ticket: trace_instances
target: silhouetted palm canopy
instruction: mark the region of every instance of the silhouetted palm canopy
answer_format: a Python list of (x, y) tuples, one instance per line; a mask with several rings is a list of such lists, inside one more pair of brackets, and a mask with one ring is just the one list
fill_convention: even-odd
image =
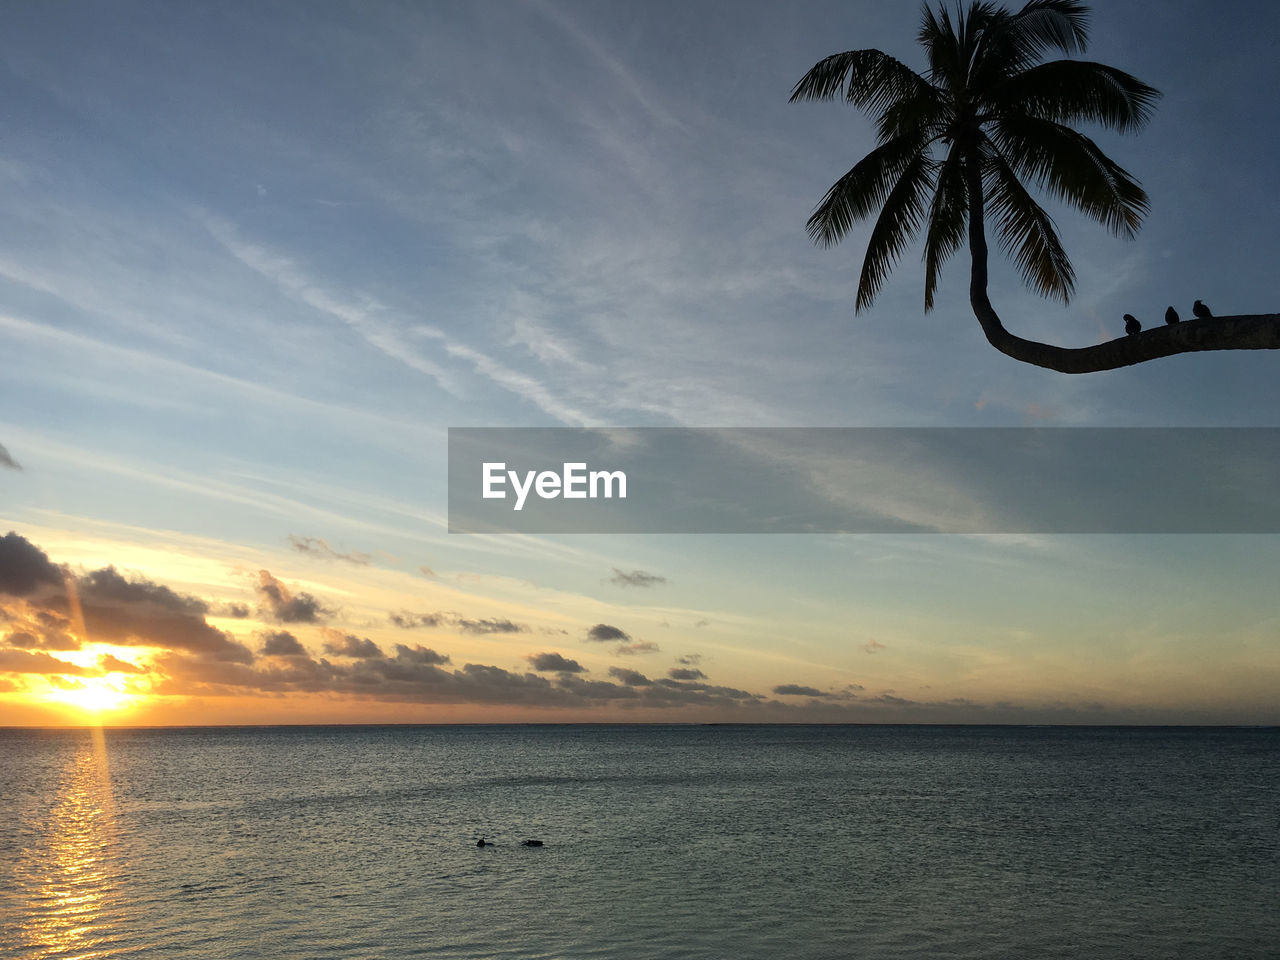
[[(1088, 9), (1076, 0), (1031, 0), (1016, 14), (988, 2), (972, 2), (967, 10), (924, 9), (918, 38), (928, 57), (924, 76), (877, 49), (839, 53), (819, 61), (794, 87), (791, 101), (842, 98), (875, 114), (879, 145), (834, 184), (809, 218), (808, 232), (819, 245), (835, 245), (855, 223), (880, 211), (870, 236), (858, 286), (856, 310), (869, 307), (903, 250), (924, 231), (925, 309), (932, 309), (940, 269), (968, 238), (972, 262), (970, 302), (990, 343), (1015, 358), (1070, 373), (1106, 369), (1191, 350), (1280, 346), (1280, 324), (1275, 316), (1217, 318), (1211, 327), (1198, 321), (1155, 329), (1108, 344), (1074, 350), (1024, 340), (1007, 332), (987, 299), (986, 218), (1028, 285), (1041, 294), (1068, 303), (1074, 287), (1075, 275), (1050, 217), (1032, 195), (1031, 186), (1073, 206), (1122, 237), (1134, 237), (1149, 203), (1137, 181), (1073, 125), (1090, 122), (1122, 133), (1138, 130), (1147, 122), (1160, 92), (1123, 71), (1093, 61), (1045, 58), (1083, 53), (1087, 45)], [(1264, 324), (1223, 325), (1225, 321), (1268, 321)]]

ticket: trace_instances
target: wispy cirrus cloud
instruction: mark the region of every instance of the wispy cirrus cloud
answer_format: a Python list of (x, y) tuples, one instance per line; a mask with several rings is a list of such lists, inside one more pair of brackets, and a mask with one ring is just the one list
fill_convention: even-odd
[(0, 443), (0, 467), (20, 471), (24, 468), (15, 460), (4, 446)]
[(289, 535), (288, 540), (294, 550), (303, 554), (323, 559), (338, 560), (358, 566), (367, 566), (372, 560), (372, 555), (358, 551), (352, 551), (342, 552), (334, 549), (323, 538), (308, 537)]
[(648, 588), (666, 584), (668, 578), (637, 569), (629, 571), (624, 571), (614, 566), (610, 582), (618, 586), (627, 587)]

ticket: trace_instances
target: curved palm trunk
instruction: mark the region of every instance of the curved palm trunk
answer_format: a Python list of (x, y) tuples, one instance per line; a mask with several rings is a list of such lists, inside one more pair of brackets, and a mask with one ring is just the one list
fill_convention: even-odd
[(972, 261), (970, 295), (971, 305), (986, 337), (992, 346), (1014, 359), (1064, 373), (1077, 374), (1113, 369), (1186, 352), (1241, 349), (1280, 349), (1280, 314), (1240, 315), (1187, 320), (1174, 325), (1161, 324), (1134, 335), (1083, 348), (1065, 348), (1021, 338), (1007, 331), (992, 306), (987, 294), (988, 275), (981, 174), (974, 162), (966, 163), (969, 200), (969, 243)]

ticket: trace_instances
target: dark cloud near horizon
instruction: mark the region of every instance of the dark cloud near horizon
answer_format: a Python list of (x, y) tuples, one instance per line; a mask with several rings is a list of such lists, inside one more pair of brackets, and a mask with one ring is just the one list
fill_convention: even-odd
[(733, 702), (759, 702), (763, 699), (755, 694), (739, 689), (708, 684), (699, 681), (693, 682), (664, 677), (654, 682), (655, 691), (660, 689), (666, 697), (692, 698), (689, 702), (701, 702), (705, 699), (715, 699)]
[(261, 637), (263, 641), (260, 651), (265, 656), (289, 657), (298, 656), (310, 656), (296, 636), (289, 632), (283, 630), (265, 633)]
[[(956, 711), (989, 711), (985, 715), (1016, 718), (1017, 706), (908, 700), (886, 689), (874, 697), (853, 702), (851, 692), (826, 693), (798, 684), (779, 685), (773, 694), (809, 696), (813, 702), (801, 707), (735, 688), (710, 684), (700, 670), (673, 668), (670, 676), (655, 681), (638, 671), (612, 666), (608, 680), (594, 680), (568, 668), (580, 664), (562, 655), (531, 654), (531, 665), (545, 669), (548, 676), (474, 663), (452, 668), (449, 656), (423, 646), (398, 645), (388, 656), (371, 640), (325, 628), (325, 651), (340, 658), (337, 662), (312, 656), (293, 633), (282, 629), (259, 635), (265, 656), (259, 659), (234, 637), (207, 624), (211, 604), (138, 576), (126, 576), (111, 566), (72, 578), (92, 639), (155, 649), (149, 665), (138, 667), (106, 654), (94, 666), (78, 667), (45, 652), (72, 624), (63, 567), (54, 565), (38, 547), (15, 535), (0, 547), (8, 565), (2, 569), (10, 588), (28, 591), (0, 609), (7, 637), (0, 653), (0, 689), (21, 689), (21, 675), (41, 676), (50, 684), (75, 686), (83, 678), (111, 673), (148, 674), (155, 695), (208, 696), (282, 696), (312, 694), (374, 701), (425, 704), (472, 704), (589, 710), (612, 705), (621, 710), (715, 710), (715, 716), (750, 719), (820, 717), (837, 721), (881, 716), (871, 711), (890, 711), (890, 716), (946, 718), (963, 716)], [(1089, 718), (1107, 709), (1099, 704), (1059, 705), (1059, 712)], [(618, 645), (649, 648), (657, 645), (634, 641)], [(679, 659), (685, 666), (697, 662), (695, 653)]]
[(295, 551), (311, 556), (329, 560), (337, 560), (359, 566), (368, 566), (372, 560), (372, 555), (357, 551), (341, 552), (331, 547), (324, 539), (312, 537), (303, 537), (290, 534), (287, 539)]
[(371, 639), (359, 637), (353, 634), (345, 634), (340, 631), (324, 628), (324, 634), (327, 638), (324, 644), (324, 651), (332, 655), (356, 659), (378, 658), (384, 656), (383, 651)]
[(575, 660), (567, 658), (556, 652), (544, 652), (537, 654), (531, 654), (526, 657), (536, 671), (545, 672), (580, 673), (585, 669)]
[[(242, 644), (207, 622), (208, 604), (198, 598), (179, 594), (167, 587), (141, 577), (125, 578), (112, 566), (88, 573), (76, 581), (87, 639), (129, 646), (154, 646), (183, 651), (215, 659), (251, 663), (254, 655)], [(64, 601), (59, 612), (67, 610)]]
[(637, 569), (627, 572), (614, 567), (610, 582), (618, 586), (641, 588), (651, 588), (668, 582), (666, 577)]
[(812, 687), (795, 684), (784, 684), (773, 687), (772, 694), (783, 696), (801, 696), (817, 698), (825, 698), (833, 695), (828, 692), (824, 692)]
[(395, 644), (396, 660), (405, 663), (436, 665), (450, 664), (451, 660), (449, 655), (439, 653), (432, 649), (417, 645), (412, 648), (401, 644)]
[(0, 444), (0, 467), (19, 471), (23, 471), (23, 467), (13, 458), (3, 444)]
[(311, 594), (304, 592), (293, 594), (280, 580), (264, 569), (259, 571), (259, 582), (256, 589), (261, 599), (266, 605), (266, 611), (271, 618), (281, 623), (320, 623), (332, 616), (335, 611), (326, 607)]
[(236, 602), (232, 602), (221, 605), (215, 609), (214, 615), (226, 617), (234, 619), (247, 619), (251, 614), (251, 610), (248, 605)]
[(611, 666), (608, 671), (609, 675), (621, 681), (624, 685), (632, 687), (647, 686), (652, 685), (653, 681), (643, 674), (638, 671), (615, 666)]
[(469, 663), (458, 669), (443, 669), (435, 652), (398, 646), (396, 656), (363, 659), (345, 665), (302, 657), (267, 660), (251, 665), (212, 661), (176, 654), (165, 655), (158, 663), (166, 677), (156, 684), (156, 694), (215, 695), (310, 693), (341, 694), (382, 701), (444, 704), (467, 703), (538, 707), (589, 708), (615, 703), (630, 708), (678, 709), (698, 706), (738, 710), (764, 703), (756, 695), (726, 687), (664, 679), (655, 683), (631, 670), (612, 674), (624, 683), (588, 679), (577, 673), (561, 671), (552, 679), (533, 672), (519, 674), (495, 666)]
[[(0, 592), (25, 601), (19, 621), (22, 627), (10, 632), (10, 645), (55, 650), (74, 650), (89, 639), (126, 646), (151, 646), (176, 650), (216, 659), (251, 662), (254, 654), (228, 634), (207, 623), (208, 604), (141, 577), (125, 577), (111, 566), (73, 577), (66, 568), (55, 565), (41, 549), (13, 531), (0, 540)], [(73, 602), (77, 600), (85, 634), (78, 638), (71, 635)]]
[(707, 679), (706, 675), (700, 670), (695, 668), (681, 667), (673, 667), (668, 672), (668, 677), (675, 680), (695, 681)]

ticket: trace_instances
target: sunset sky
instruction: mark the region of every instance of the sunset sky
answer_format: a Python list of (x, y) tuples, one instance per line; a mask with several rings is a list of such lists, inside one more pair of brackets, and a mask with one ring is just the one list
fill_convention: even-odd
[[(843, 103), (788, 105), (790, 88), (819, 58), (844, 49), (879, 47), (921, 70), (916, 3), (478, 3), (256, 4), (11, 4), (0, 40), (0, 351), (0, 523), (0, 664), (0, 725), (515, 721), (1280, 722), (1280, 539), (1271, 535), (463, 535), (447, 533), (446, 440), (448, 427), (1280, 426), (1280, 353), (1189, 354), (1114, 372), (1069, 377), (1014, 362), (987, 345), (967, 304), (967, 259), (948, 265), (933, 313), (925, 314), (919, 248), (907, 251), (872, 310), (854, 316), (853, 301), (868, 225), (831, 251), (810, 244), (804, 221), (825, 190), (875, 143), (868, 119)], [(1149, 325), (1202, 297), (1219, 315), (1276, 311), (1278, 9), (1270, 4), (1115, 1), (1095, 7), (1089, 57), (1129, 71), (1164, 92), (1151, 126), (1134, 138), (1087, 131), (1147, 188), (1152, 210), (1136, 242), (1050, 204), (1079, 277), (1069, 308), (1030, 295), (1006, 261), (993, 262), (991, 298), (1014, 333), (1075, 347), (1120, 336), (1126, 311)]]

